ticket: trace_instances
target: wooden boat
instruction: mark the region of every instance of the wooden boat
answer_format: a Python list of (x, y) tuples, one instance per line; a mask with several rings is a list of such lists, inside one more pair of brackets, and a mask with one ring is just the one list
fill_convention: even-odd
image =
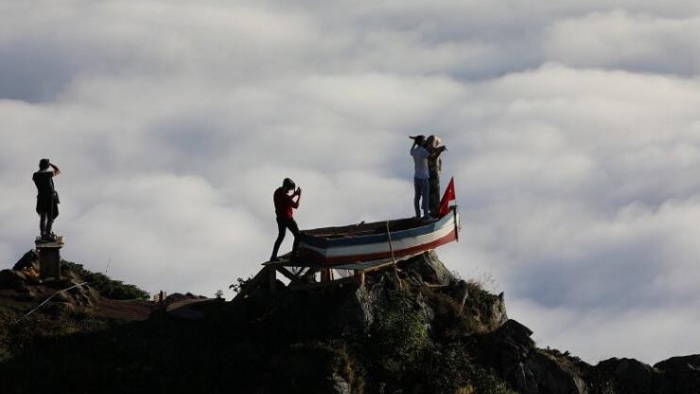
[(457, 206), (452, 206), (447, 214), (436, 220), (427, 221), (420, 218), (412, 218), (359, 224), (347, 226), (321, 228), (301, 231), (298, 248), (291, 260), (299, 265), (338, 266), (351, 263), (390, 259), (397, 259), (422, 253), (458, 239), (458, 234), (461, 227)]

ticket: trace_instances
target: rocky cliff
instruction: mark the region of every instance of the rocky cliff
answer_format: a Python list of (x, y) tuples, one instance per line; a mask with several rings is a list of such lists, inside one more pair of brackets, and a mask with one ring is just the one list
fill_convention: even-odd
[[(134, 287), (88, 272), (80, 265), (66, 264), (66, 281), (41, 284), (36, 275), (35, 256), (30, 251), (12, 269), (0, 271), (0, 371), (3, 392), (22, 393), (44, 390), (83, 392), (127, 392), (366, 393), (700, 393), (700, 355), (673, 358), (651, 366), (629, 359), (611, 359), (592, 366), (565, 352), (538, 348), (531, 338), (531, 330), (507, 316), (504, 295), (489, 294), (478, 283), (461, 280), (447, 270), (434, 252), (423, 254), (393, 267), (367, 275), (364, 287), (354, 284), (303, 291), (286, 290), (280, 281), (278, 292), (256, 291), (243, 302), (232, 303), (217, 299), (190, 303), (175, 296), (160, 306), (143, 300), (145, 294)], [(88, 279), (89, 283), (57, 296), (29, 317), (17, 319), (59, 290)], [(46, 379), (35, 379), (39, 370)]]

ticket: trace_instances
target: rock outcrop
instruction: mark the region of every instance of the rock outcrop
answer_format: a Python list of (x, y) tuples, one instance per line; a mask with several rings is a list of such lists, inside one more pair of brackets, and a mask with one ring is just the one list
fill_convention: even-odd
[(492, 333), (486, 336), (485, 347), (481, 356), (484, 363), (495, 369), (514, 389), (523, 394), (580, 394), (587, 393), (587, 384), (576, 366), (564, 359), (536, 348), (534, 341), (530, 338), (532, 334), (531, 330), (514, 320), (508, 320), (504, 325)]
[[(167, 305), (197, 305), (197, 318), (186, 321), (132, 302), (143, 298), (144, 292), (73, 263), (64, 264), (64, 280), (41, 283), (35, 275), (37, 254), (30, 250), (9, 270), (0, 271), (0, 297), (30, 308), (49, 297), (54, 296), (31, 324), (57, 323), (45, 332), (66, 326), (66, 332), (89, 331), (97, 312), (108, 318), (143, 315), (138, 324), (128, 324), (115, 331), (100, 322), (101, 331), (88, 335), (53, 339), (64, 347), (41, 346), (41, 363), (56, 376), (37, 383), (44, 389), (35, 390), (32, 371), (25, 368), (38, 360), (33, 353), (10, 347), (17, 360), (0, 364), (0, 375), (14, 377), (2, 383), (12, 392), (67, 391), (89, 391), (97, 387), (119, 387), (119, 391), (218, 392), (316, 392), (340, 394), (396, 393), (603, 394), (700, 394), (700, 355), (673, 358), (651, 366), (632, 359), (611, 359), (592, 366), (565, 352), (537, 348), (530, 329), (507, 316), (504, 294), (492, 295), (476, 282), (460, 280), (448, 270), (433, 251), (366, 274), (364, 285), (352, 282), (303, 290), (286, 289), (281, 281), (271, 289), (260, 288), (238, 303), (204, 299), (190, 294), (172, 294), (163, 302)], [(25, 338), (0, 331), (0, 345)], [(72, 367), (77, 364), (85, 367), (79, 371)], [(89, 281), (89, 286), (74, 286)]]
[(689, 393), (700, 394), (700, 354), (681, 357), (674, 357), (654, 365), (654, 370), (659, 372), (661, 376), (659, 388), (661, 389), (657, 393), (665, 392), (682, 394)]
[(39, 256), (37, 251), (32, 249), (23, 255), (17, 262), (13, 267), (12, 270), (16, 271), (20, 271), (28, 269), (38, 269)]
[(633, 359), (624, 358), (620, 359), (614, 358), (600, 362), (595, 368), (599, 374), (608, 378), (621, 392), (640, 394), (695, 394), (700, 393), (700, 354), (682, 357), (675, 357), (658, 363), (652, 366)]

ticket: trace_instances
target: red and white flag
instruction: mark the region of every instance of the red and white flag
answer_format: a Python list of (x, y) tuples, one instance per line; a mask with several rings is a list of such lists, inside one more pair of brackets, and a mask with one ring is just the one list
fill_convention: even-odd
[(449, 209), (450, 209), (449, 205), (450, 201), (454, 201), (456, 198), (454, 187), (454, 178), (452, 177), (449, 183), (441, 200), (440, 207), (439, 216), (442, 217), (449, 213)]

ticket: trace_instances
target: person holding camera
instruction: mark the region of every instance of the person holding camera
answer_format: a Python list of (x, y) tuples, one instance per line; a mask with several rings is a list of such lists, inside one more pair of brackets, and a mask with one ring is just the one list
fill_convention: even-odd
[(281, 187), (277, 188), (273, 194), (273, 198), (275, 209), (278, 228), (278, 236), (274, 244), (270, 261), (274, 261), (278, 260), (277, 254), (286, 234), (288, 228), (295, 238), (292, 253), (295, 254), (298, 244), (299, 228), (293, 217), (293, 209), (298, 209), (300, 204), (301, 196), (302, 192), (301, 188), (297, 188), (294, 182), (289, 178), (285, 178)]
[(414, 202), (415, 216), (421, 218), (421, 207), (423, 210), (423, 218), (428, 220), (432, 218), (430, 214), (429, 206), (429, 184), (430, 176), (429, 174), (428, 159), (431, 155), (425, 147), (425, 137), (421, 135), (409, 137), (414, 140), (410, 152), (414, 160)]
[[(419, 218), (421, 217), (420, 209), (423, 208), (423, 219), (430, 220), (434, 219), (436, 214), (431, 208), (434, 199), (437, 203), (439, 208), (439, 172), (437, 168), (439, 156), (447, 148), (436, 143), (437, 137), (431, 136), (426, 140), (425, 135), (409, 136), (413, 140), (413, 144), (411, 148), (410, 153), (414, 160), (414, 202), (415, 216)], [(437, 193), (431, 193), (431, 183), (434, 190), (437, 189)]]
[(436, 217), (440, 217), (440, 175), (442, 167), (442, 160), (440, 157), (441, 153), (447, 150), (446, 146), (441, 146), (441, 139), (434, 135), (430, 135), (425, 142), (425, 147), (429, 154), (428, 160), (429, 176), (429, 200), (430, 206), (429, 208), (431, 216)]
[(41, 239), (45, 241), (55, 240), (56, 236), (52, 232), (52, 226), (55, 219), (59, 214), (58, 205), (60, 203), (59, 198), (54, 186), (53, 178), (61, 173), (61, 170), (47, 159), (41, 159), (39, 163), (39, 171), (34, 173), (32, 178), (37, 188), (38, 193), (37, 198), (36, 211), (40, 218), (40, 225)]

